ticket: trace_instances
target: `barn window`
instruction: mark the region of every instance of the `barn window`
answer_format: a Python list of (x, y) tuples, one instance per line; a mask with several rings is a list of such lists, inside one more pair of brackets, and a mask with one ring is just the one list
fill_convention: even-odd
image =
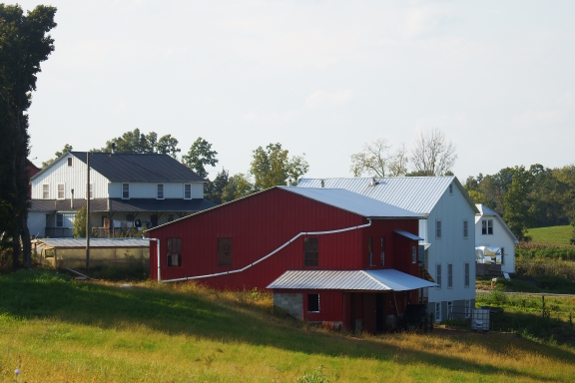
[(308, 294), (308, 312), (320, 312), (320, 295), (318, 294)]
[(227, 267), (232, 266), (232, 250), (231, 252), (232, 244), (232, 238), (218, 238), (218, 267)]
[(179, 267), (182, 265), (181, 246), (181, 238), (167, 238), (167, 267)]
[(304, 238), (304, 266), (312, 266), (318, 267), (318, 237), (310, 237), (308, 238)]
[(487, 219), (489, 220), (482, 220), (482, 235), (492, 235), (493, 233), (493, 220), (491, 219)]

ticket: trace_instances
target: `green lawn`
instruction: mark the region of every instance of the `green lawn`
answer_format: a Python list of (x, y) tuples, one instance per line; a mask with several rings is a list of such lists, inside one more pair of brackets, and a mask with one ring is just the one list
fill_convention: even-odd
[[(257, 291), (240, 293), (218, 292), (189, 284), (171, 285), (146, 282), (127, 287), (104, 282), (76, 282), (61, 274), (45, 271), (22, 271), (0, 277), (0, 382), (295, 382), (307, 376), (306, 382), (365, 382), (571, 382), (575, 373), (575, 352), (572, 348), (497, 332), (478, 334), (467, 331), (437, 329), (431, 334), (390, 334), (378, 336), (335, 333), (294, 320), (273, 312), (271, 296)], [(16, 367), (22, 372), (18, 377), (14, 373)]]
[(555, 226), (549, 227), (535, 228), (529, 229), (527, 235), (531, 236), (533, 242), (556, 245), (570, 245), (570, 239), (574, 228), (570, 225), (566, 225), (564, 226)]

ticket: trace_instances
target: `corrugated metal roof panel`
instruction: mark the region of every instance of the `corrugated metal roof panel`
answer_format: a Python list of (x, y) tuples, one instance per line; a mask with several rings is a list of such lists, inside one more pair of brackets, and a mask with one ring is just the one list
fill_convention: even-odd
[(436, 286), (436, 284), (414, 276), (392, 269), (384, 269), (380, 270), (290, 270), (285, 272), (268, 286), (269, 289), (326, 290), (336, 290), (377, 291), (386, 291), (390, 290), (399, 291), (413, 290), (426, 287), (431, 287)]
[(409, 239), (419, 241), (425, 240), (416, 235), (403, 230), (394, 230), (394, 232)]
[(399, 217), (404, 218), (423, 218), (420, 214), (415, 213), (366, 196), (342, 189), (334, 188), (306, 188), (278, 186), (280, 188), (329, 205), (366, 217), (379, 218)]
[(376, 180), (372, 178), (361, 177), (351, 178), (302, 179), (297, 186), (307, 188), (319, 188), (323, 184), (325, 188), (338, 188), (343, 189), (369, 197), (416, 213), (428, 215), (446, 190), (456, 177), (453, 176), (445, 176), (441, 177), (393, 177)]
[[(141, 239), (129, 238), (120, 239), (116, 238), (90, 238), (90, 247), (132, 247), (149, 247), (149, 241)], [(46, 238), (37, 240), (38, 241), (57, 248), (86, 248), (86, 238)]]

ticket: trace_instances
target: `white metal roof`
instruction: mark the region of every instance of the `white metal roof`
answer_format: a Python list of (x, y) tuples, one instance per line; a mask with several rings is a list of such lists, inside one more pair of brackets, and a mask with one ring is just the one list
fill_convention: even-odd
[(393, 177), (377, 179), (367, 177), (314, 179), (308, 178), (302, 179), (297, 186), (305, 188), (318, 188), (322, 187), (329, 188), (340, 188), (372, 198), (382, 202), (424, 215), (429, 215), (434, 207), (448, 187), (453, 183), (462, 193), (475, 212), (475, 206), (455, 176), (443, 176), (441, 177)]
[[(90, 238), (90, 247), (101, 247), (105, 248), (122, 247), (149, 247), (149, 241), (147, 240), (132, 238)], [(50, 246), (58, 248), (86, 248), (86, 238), (43, 238), (36, 241), (42, 242)]]
[(329, 205), (366, 217), (375, 218), (388, 218), (392, 217), (403, 218), (423, 218), (422, 215), (365, 196), (347, 190), (335, 188), (307, 188), (278, 186), (280, 188)]
[(377, 291), (405, 291), (437, 286), (437, 284), (399, 271), (394, 269), (382, 269), (380, 270), (290, 270), (285, 272), (268, 286), (267, 289), (336, 290)]

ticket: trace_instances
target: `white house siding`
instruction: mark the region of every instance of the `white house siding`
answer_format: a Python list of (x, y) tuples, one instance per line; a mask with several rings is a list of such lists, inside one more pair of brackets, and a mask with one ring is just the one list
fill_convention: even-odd
[[(86, 164), (70, 154), (58, 160), (56, 164), (47, 169), (32, 180), (32, 199), (43, 199), (43, 184), (49, 184), (49, 199), (58, 199), (58, 184), (64, 184), (64, 199), (71, 199), (71, 190), (74, 189), (74, 199), (86, 199), (86, 183), (87, 169)], [(90, 182), (92, 185), (93, 198), (107, 198), (107, 188), (108, 180), (95, 170), (90, 169)], [(68, 158), (72, 158), (72, 166), (68, 166)]]
[[(447, 189), (433, 209), (428, 217), (426, 238), (431, 245), (428, 250), (428, 271), (436, 279), (436, 264), (441, 263), (442, 279), (442, 288), (428, 288), (428, 310), (430, 314), (434, 312), (436, 302), (441, 302), (442, 310), (442, 319), (447, 319), (447, 302), (453, 302), (454, 313), (462, 311), (465, 300), (470, 300), (473, 308), (475, 297), (475, 233), (472, 226), (475, 220), (475, 213), (457, 187), (454, 186), (452, 195)], [(448, 288), (448, 263), (453, 264), (453, 288)], [(468, 288), (464, 286), (465, 278), (464, 269), (466, 261), (469, 265), (470, 281)], [(442, 232), (441, 239), (436, 239), (436, 220), (442, 220)], [(468, 223), (468, 238), (463, 238), (463, 223), (466, 219)]]
[[(501, 221), (499, 217), (483, 215), (485, 216), (477, 216), (475, 224), (475, 245), (477, 246), (504, 247), (504, 263), (501, 267), (502, 272), (515, 273), (515, 246), (513, 238), (510, 237), (509, 233)], [(487, 234), (483, 236), (482, 232), (482, 219), (493, 219), (493, 234), (491, 235)]]
[[(129, 183), (130, 187), (129, 188), (130, 199), (140, 199), (144, 198), (149, 199), (153, 199), (157, 198), (158, 183)], [(164, 199), (184, 199), (184, 183), (163, 183), (164, 187)], [(108, 187), (110, 198), (123, 198), (123, 184), (126, 182), (113, 182), (115, 183), (110, 183)], [(203, 199), (203, 195), (204, 183), (191, 183), (192, 187), (192, 199)]]

